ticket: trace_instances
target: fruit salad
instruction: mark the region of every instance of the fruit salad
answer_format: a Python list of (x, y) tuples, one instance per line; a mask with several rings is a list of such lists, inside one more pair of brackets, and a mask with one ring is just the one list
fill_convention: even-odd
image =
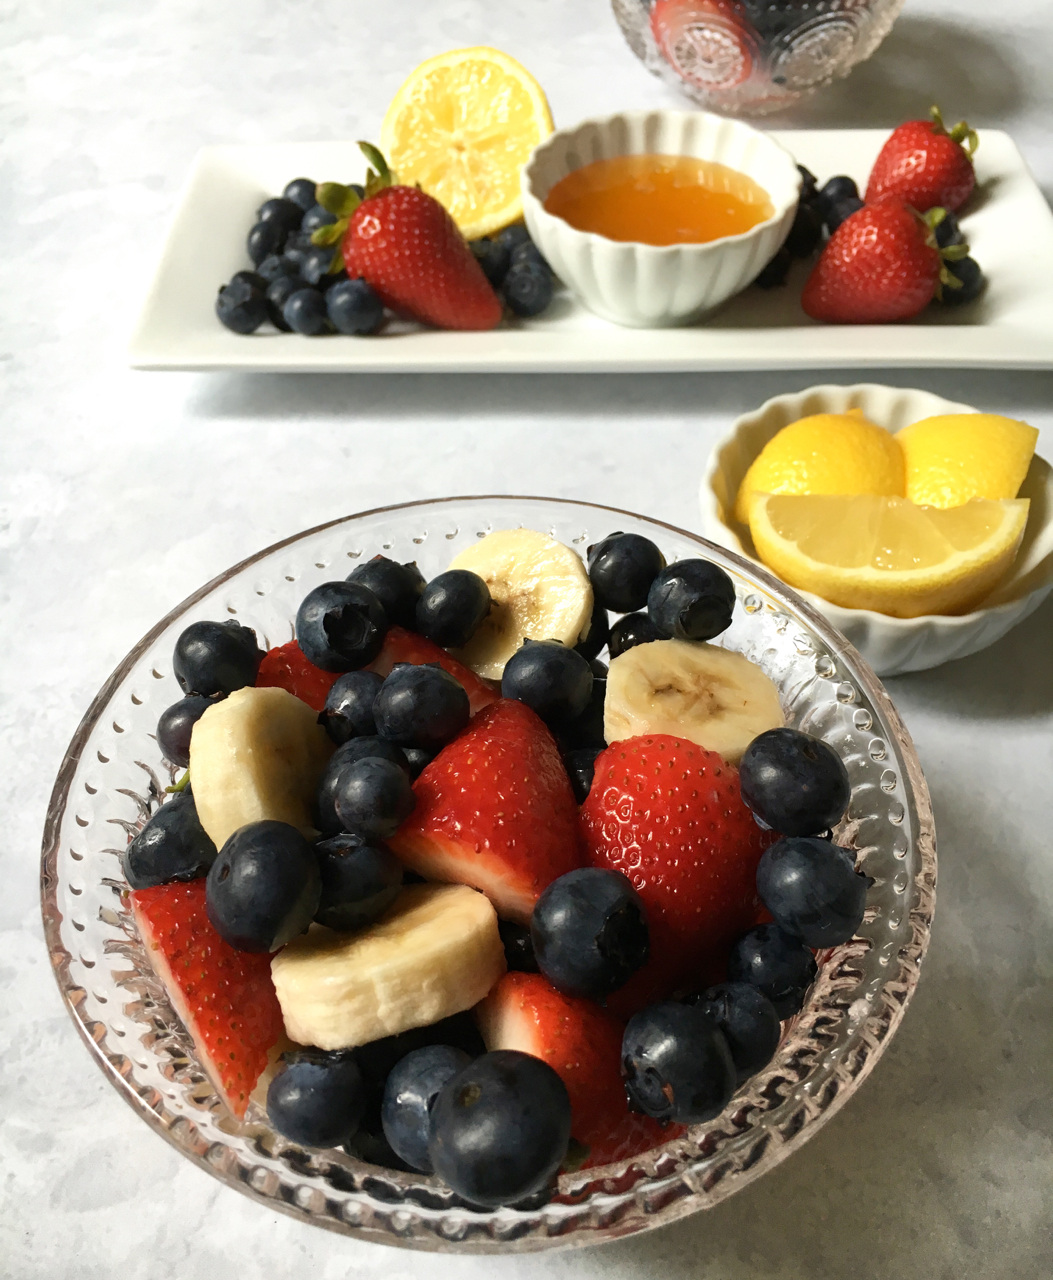
[(729, 576), (704, 558), (667, 562), (650, 539), (616, 531), (588, 549), (587, 561), (551, 536), (519, 527), (483, 536), (428, 582), (415, 566), (378, 556), (309, 592), (297, 611), (294, 641), (262, 653), (252, 630), (236, 622), (195, 621), (177, 638), (172, 667), (185, 696), (160, 716), (156, 741), (181, 781), (124, 851), (122, 862), (136, 927), (220, 1097), (236, 1118), (258, 1102), (283, 1140), (440, 1178), (470, 1206), (534, 1205), (554, 1195), (557, 1173), (633, 1157), (722, 1112), (736, 1090), (772, 1060), (784, 1021), (802, 1008), (822, 951), (850, 940), (863, 918), (869, 882), (833, 836), (850, 800), (846, 766), (826, 742), (786, 726), (775, 687), (759, 667), (717, 642), (739, 606)]

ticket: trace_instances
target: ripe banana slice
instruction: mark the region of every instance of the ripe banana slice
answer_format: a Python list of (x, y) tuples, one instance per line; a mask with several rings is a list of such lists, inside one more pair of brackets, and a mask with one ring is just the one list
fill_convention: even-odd
[(537, 640), (555, 639), (573, 648), (588, 630), (593, 607), (593, 591), (584, 564), (573, 550), (545, 535), (528, 529), (496, 530), (456, 556), (449, 568), (470, 570), (486, 580), (494, 606), (467, 646), (454, 655), (483, 678), (499, 680), (508, 659), (517, 651), (525, 637)]
[(495, 909), (484, 895), (463, 885), (408, 885), (385, 915), (362, 932), (344, 935), (317, 925), (285, 947), (272, 960), (272, 975), (288, 1035), (296, 1042), (325, 1049), (353, 1047), (418, 1026), (426, 1026), (480, 1002), (506, 970)]
[(190, 749), (190, 771), (196, 807), (202, 826), (218, 848), (241, 826), (258, 820), (273, 819), (294, 825), (306, 835), (313, 835), (312, 808), (321, 777), (334, 746), (317, 720), (317, 713), (285, 689), (245, 687), (207, 709), (193, 728)]
[(740, 654), (707, 644), (670, 639), (636, 645), (610, 661), (605, 704), (605, 736), (608, 743), (646, 734), (667, 734), (686, 739), (719, 754), (730, 763), (737, 764), (749, 743), (761, 732), (785, 724), (775, 685), (758, 666)]

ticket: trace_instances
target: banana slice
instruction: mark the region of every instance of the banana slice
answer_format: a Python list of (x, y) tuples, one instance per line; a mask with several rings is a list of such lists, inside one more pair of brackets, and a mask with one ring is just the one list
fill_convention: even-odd
[(317, 720), (317, 713), (285, 689), (245, 687), (207, 709), (193, 728), (190, 749), (190, 771), (197, 812), (203, 827), (219, 849), (232, 833), (247, 823), (269, 818), (289, 823), (308, 835), (313, 835), (312, 808), (321, 777), (334, 746)]
[(785, 724), (775, 686), (757, 665), (738, 653), (702, 643), (670, 639), (637, 645), (610, 661), (605, 704), (605, 737), (608, 743), (646, 734), (667, 734), (686, 739), (719, 754), (730, 763), (737, 764), (749, 743), (761, 732)]
[(353, 1047), (415, 1027), (428, 1025), (479, 1003), (507, 968), (495, 910), (485, 895), (462, 885), (414, 885), (405, 887), (389, 911), (365, 931), (353, 934), (337, 933), (318, 925), (286, 946), (272, 961), (272, 975), (288, 1035), (296, 1042), (325, 1049)]
[(467, 646), (454, 655), (483, 678), (499, 680), (508, 659), (517, 651), (525, 637), (537, 640), (555, 639), (573, 648), (588, 630), (593, 607), (593, 591), (584, 564), (573, 550), (547, 536), (529, 529), (497, 530), (455, 556), (449, 568), (470, 570), (486, 580), (494, 606)]

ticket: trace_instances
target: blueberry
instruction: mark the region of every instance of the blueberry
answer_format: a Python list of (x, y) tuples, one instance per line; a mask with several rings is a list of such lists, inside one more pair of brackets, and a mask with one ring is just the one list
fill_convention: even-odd
[(415, 611), (415, 626), (418, 631), (436, 644), (445, 647), (457, 648), (467, 644), (490, 611), (491, 597), (486, 582), (479, 576), (467, 570), (453, 569), (440, 574), (426, 585), (417, 603)]
[(862, 921), (871, 879), (856, 872), (853, 853), (819, 837), (795, 836), (784, 838), (767, 849), (757, 868), (758, 894), (780, 928), (786, 933), (800, 939), (808, 948), (823, 948), (839, 945), (852, 937)]
[(395, 665), (383, 684), (374, 704), (374, 719), (380, 736), (400, 746), (415, 747), (434, 752), (440, 750), (466, 727), (471, 717), (468, 695), (459, 681), (437, 664), (400, 664)]
[(321, 894), (314, 920), (327, 927), (341, 932), (364, 928), (382, 915), (397, 897), (403, 882), (403, 867), (393, 853), (384, 844), (366, 843), (347, 832), (318, 842), (313, 846), (321, 874)]
[(283, 255), (271, 254), (259, 264), (258, 275), (262, 280), (264, 289), (275, 280), (282, 277), (294, 277), (299, 273), (296, 265)]
[(508, 246), (499, 239), (482, 238), (470, 242), (469, 246), (491, 285), (497, 288), (502, 282), (510, 264), (510, 251)]
[(427, 1173), (433, 1172), (428, 1149), (431, 1132), (431, 1111), (437, 1096), (447, 1082), (471, 1063), (471, 1058), (463, 1050), (447, 1045), (432, 1045), (415, 1050), (397, 1063), (388, 1076), (383, 1097), (382, 1112), (383, 1131), (395, 1153), (414, 1169)]
[(173, 764), (185, 769), (189, 764), (190, 741), (193, 727), (204, 713), (218, 699), (192, 693), (166, 709), (159, 718), (155, 736), (165, 758)]
[(428, 1150), (434, 1170), (456, 1193), (473, 1203), (489, 1207), (516, 1202), (547, 1187), (565, 1157), (571, 1133), (570, 1103), (565, 1085), (553, 1068), (536, 1057), (515, 1050), (498, 1050), (476, 1059), (446, 1083), (432, 1106), (432, 1132)]
[(268, 317), (265, 297), (261, 288), (244, 280), (235, 280), (219, 289), (215, 303), (216, 315), (225, 327), (237, 333), (245, 335), (255, 332)]
[(666, 1003), (653, 1005), (634, 1015), (625, 1028), (622, 1045), (622, 1070), (631, 1106), (661, 1121), (688, 1124), (702, 1123), (720, 1114), (734, 1092), (737, 1072), (724, 1034), (701, 1010), (684, 1004)]
[(953, 306), (961, 305), (973, 301), (983, 292), (986, 282), (980, 266), (972, 257), (966, 257), (948, 264), (948, 269), (962, 284), (961, 288), (957, 289), (944, 285), (942, 291), (942, 303)]
[(251, 229), (247, 236), (246, 245), (249, 256), (256, 266), (270, 255), (281, 252), (289, 233), (287, 227), (279, 220), (258, 221)]
[(223, 622), (203, 621), (192, 623), (178, 636), (173, 653), (173, 671), (184, 694), (194, 693), (209, 697), (219, 694), (225, 695), (255, 683), (258, 669), (264, 655), (257, 645), (255, 632), (233, 620)]
[(258, 289), (262, 290), (266, 289), (267, 281), (263, 275), (259, 272), (245, 269), (235, 272), (231, 279), (230, 283), (240, 282), (244, 282)]
[(565, 724), (583, 713), (589, 703), (594, 679), (589, 663), (581, 654), (557, 641), (534, 641), (526, 640), (507, 662), (502, 676), (501, 691), (503, 697), (518, 700), (530, 707), (550, 726)]
[(548, 266), (540, 262), (525, 260), (511, 265), (503, 280), (502, 291), (506, 303), (513, 313), (521, 317), (530, 317), (538, 315), (550, 305), (554, 291), (553, 276)]
[(763, 1068), (773, 1056), (780, 1040), (780, 1020), (771, 1002), (758, 988), (747, 983), (731, 982), (713, 987), (686, 1002), (695, 1005), (723, 1032), (736, 1069), (736, 1084), (740, 1085)]
[(342, 674), (331, 687), (319, 719), (332, 741), (340, 745), (357, 736), (371, 736), (377, 733), (373, 713), (373, 703), (383, 683), (383, 678), (375, 672), (359, 670)]
[(289, 294), (282, 308), (282, 316), (289, 329), (306, 336), (318, 336), (331, 331), (324, 296), (314, 287), (302, 287)]
[(264, 222), (274, 220), (284, 227), (287, 233), (299, 229), (304, 215), (304, 210), (296, 203), (284, 197), (276, 197), (265, 201), (257, 211), (257, 222)]
[(505, 920), (498, 920), (499, 933), (504, 949), (507, 967), (511, 971), (538, 973), (539, 969), (534, 951), (529, 928), (516, 922)]
[(728, 574), (713, 563), (699, 558), (676, 562), (660, 572), (651, 586), (648, 596), (648, 612), (650, 619), (662, 637), (688, 640), (710, 640), (730, 626), (735, 602), (734, 584)]
[(955, 215), (951, 211), (946, 211), (943, 218), (939, 222), (934, 229), (934, 236), (937, 246), (942, 249), (965, 242), (965, 237)]
[(308, 284), (323, 289), (323, 283), (328, 287), (328, 278), (334, 255), (333, 246), (314, 246), (303, 255), (299, 268), (299, 272)]
[(304, 282), (299, 276), (282, 274), (271, 281), (266, 290), (266, 302), (269, 319), (280, 330), (288, 332), (292, 329), (285, 321), (283, 314), (284, 304), (292, 294), (306, 287)]
[(378, 295), (364, 279), (353, 279), (343, 279), (332, 285), (326, 292), (326, 301), (329, 317), (337, 331), (346, 335), (374, 334), (381, 326), (384, 318), (384, 307)]
[(243, 825), (228, 838), (210, 869), (206, 883), (206, 905), (209, 918), (219, 934), (235, 949), (253, 952), (273, 952), (308, 928), (319, 905), (321, 882), (318, 861), (310, 845), (296, 828), (281, 821), (263, 820)]
[(517, 245), (511, 250), (510, 259), (510, 268), (525, 263), (531, 263), (539, 265), (551, 272), (551, 267), (538, 248), (532, 240), (526, 240)]
[(785, 835), (809, 835), (833, 829), (843, 816), (850, 798), (851, 786), (847, 771), (839, 755), (823, 741), (789, 727), (780, 727), (763, 732), (748, 745), (740, 763), (739, 774), (743, 799), (766, 826)]
[(524, 244), (532, 243), (530, 234), (524, 224), (515, 224), (501, 231), (495, 240), (507, 249), (510, 256), (514, 250)]
[(845, 175), (836, 175), (828, 180), (819, 191), (818, 196), (823, 211), (830, 211), (843, 200), (859, 200), (859, 191), (856, 183), (852, 178)]
[(583, 656), (590, 661), (595, 658), (607, 643), (610, 632), (610, 624), (606, 609), (595, 599), (588, 627), (585, 633), (574, 647)]
[(369, 1104), (364, 1122), (368, 1122), (375, 1106), (378, 1132), (380, 1130), (380, 1110), (387, 1077), (398, 1062), (411, 1052), (429, 1045), (442, 1044), (457, 1047), (473, 1059), (486, 1051), (477, 1026), (471, 1014), (464, 1011), (426, 1026), (413, 1028), (399, 1034), (381, 1038), (359, 1047), (355, 1052), (366, 1085)]
[(122, 853), (122, 870), (131, 889), (141, 889), (170, 882), (191, 880), (206, 875), (217, 855), (216, 846), (200, 825), (193, 796), (185, 792), (175, 795), (160, 807)]
[(640, 610), (646, 607), (650, 587), (656, 577), (666, 564), (663, 554), (652, 541), (638, 534), (617, 532), (588, 548), (588, 573), (597, 599), (606, 609), (623, 614)]
[(414, 629), (417, 603), (425, 587), (425, 579), (414, 562), (400, 564), (382, 555), (378, 555), (360, 564), (349, 574), (346, 580), (364, 586), (374, 593), (380, 602), (390, 623), (409, 629)]
[(296, 638), (301, 650), (311, 663), (327, 671), (343, 671), (360, 669), (374, 660), (381, 650), (388, 624), (382, 605), (374, 593), (358, 583), (328, 582), (313, 589), (302, 602), (297, 612), (295, 626)]
[(301, 270), (303, 262), (307, 255), (315, 248), (309, 234), (301, 233), (294, 233), (287, 238), (283, 253), (283, 257), (293, 265), (297, 272)]
[(797, 167), (802, 179), (800, 198), (802, 202), (810, 202), (816, 198), (818, 187), (817, 177), (805, 166), (798, 163)]
[(631, 613), (617, 620), (612, 627), (608, 643), (609, 654), (612, 660), (639, 644), (649, 643), (661, 639), (662, 637), (647, 613)]
[(334, 224), (337, 220), (336, 215), (327, 210), (319, 204), (315, 204), (304, 213), (300, 229), (303, 234), (311, 234), (325, 226)]
[(297, 205), (302, 211), (306, 212), (316, 205), (316, 184), (307, 178), (297, 178), (288, 183), (282, 193), (283, 198), (291, 201)]
[(267, 1114), (272, 1127), (289, 1140), (309, 1147), (332, 1148), (350, 1141), (358, 1128), (365, 1103), (365, 1092), (361, 1074), (352, 1050), (325, 1051), (320, 1049), (306, 1048), (282, 1054), (283, 1067), (270, 1083), (267, 1095)]
[(622, 986), (646, 961), (650, 953), (648, 924), (644, 904), (628, 879), (619, 872), (597, 868), (582, 868), (565, 874), (550, 883), (535, 904), (530, 923), (531, 938), (539, 969), (557, 989), (573, 995), (602, 1000)]
[(339, 788), (341, 773), (346, 766), (368, 758), (384, 759), (399, 766), (409, 776), (409, 766), (401, 749), (377, 736), (353, 737), (337, 748), (330, 759), (323, 774), (316, 799), (315, 824), (323, 834), (335, 834), (341, 831), (341, 824), (335, 809), (335, 799)]
[(366, 840), (386, 840), (395, 833), (401, 823), (414, 809), (416, 801), (407, 773), (400, 765), (375, 757), (368, 757), (344, 766), (339, 775), (335, 793), (335, 811), (345, 830), (358, 834)]
[[(593, 670), (593, 685), (589, 700), (584, 711), (578, 717), (557, 727), (562, 748), (567, 752), (588, 748), (601, 748), (606, 745), (604, 734), (606, 679), (606, 668), (595, 659), (590, 665)], [(602, 667), (602, 675), (596, 673)]]
[(605, 748), (604, 744), (575, 748), (564, 754), (564, 762), (575, 797), (579, 805), (583, 804), (589, 793), (593, 782), (595, 760)]
[(803, 258), (810, 257), (818, 245), (822, 235), (823, 223), (822, 215), (813, 205), (801, 202), (798, 207), (789, 233), (785, 242), (785, 246), (793, 258)]
[(411, 780), (415, 780), (434, 757), (435, 753), (419, 747), (408, 746), (401, 749), (409, 767), (409, 775)]
[(826, 229), (831, 236), (843, 222), (863, 207), (863, 201), (857, 198), (848, 197), (830, 208), (827, 212), (825, 217)]
[(727, 979), (732, 982), (746, 982), (756, 987), (771, 1001), (780, 1019), (786, 1018), (802, 1009), (805, 995), (817, 972), (815, 958), (801, 940), (787, 934), (774, 924), (765, 924), (756, 927), (738, 940), (731, 950), (727, 968)]
[(784, 285), (792, 264), (792, 256), (788, 248), (784, 244), (752, 282), (756, 285), (765, 290)]

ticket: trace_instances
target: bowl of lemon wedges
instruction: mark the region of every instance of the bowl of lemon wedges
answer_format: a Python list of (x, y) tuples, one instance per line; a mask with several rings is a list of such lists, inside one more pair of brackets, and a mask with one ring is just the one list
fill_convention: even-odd
[(712, 451), (700, 490), (704, 535), (764, 565), (822, 612), (883, 676), (930, 668), (988, 647), (1036, 609), (1053, 588), (1053, 468), (1035, 453), (1038, 431), (1026, 423), (947, 401), (923, 391), (866, 384), (818, 387), (772, 399), (736, 421), (732, 430)]

